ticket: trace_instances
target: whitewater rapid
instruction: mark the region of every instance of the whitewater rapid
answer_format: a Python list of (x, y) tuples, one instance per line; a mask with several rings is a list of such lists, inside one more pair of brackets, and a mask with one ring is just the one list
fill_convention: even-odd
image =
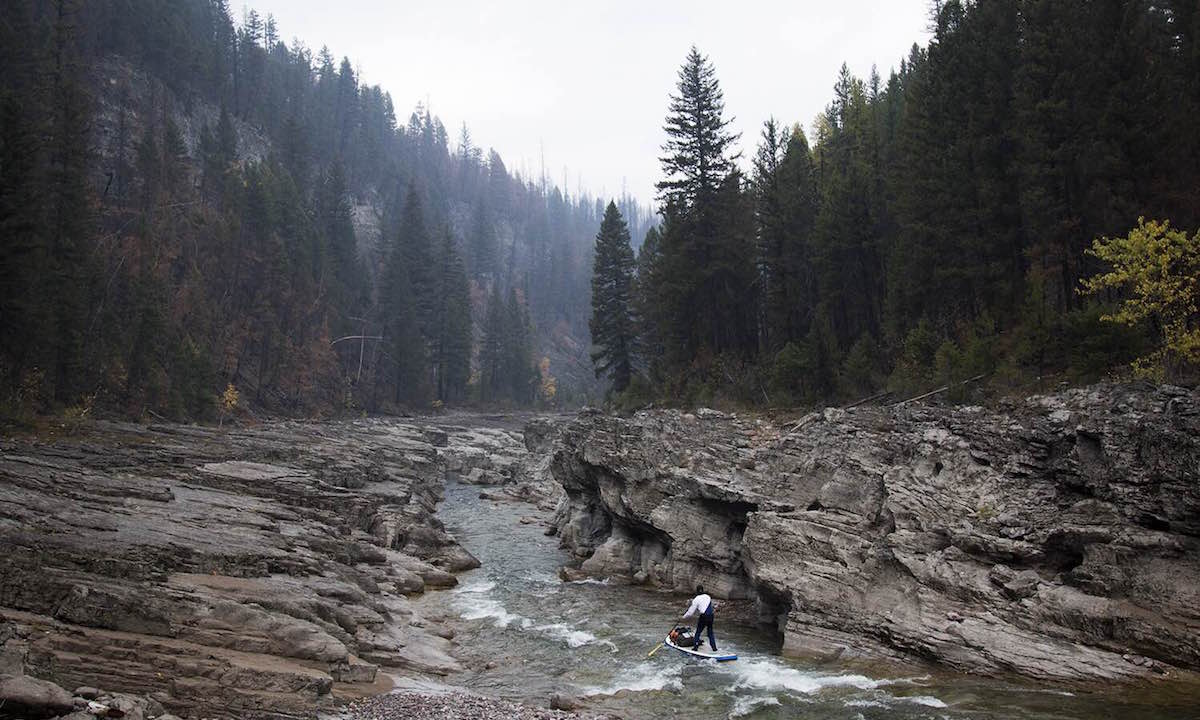
[(447, 593), (429, 593), (423, 602), (446, 605), (458, 622), (456, 653), (470, 670), (451, 681), (475, 691), (541, 706), (553, 695), (577, 697), (588, 709), (632, 718), (685, 717), (690, 720), (795, 718), (853, 720), (998, 720), (1018, 717), (1036, 720), (1086, 720), (1113, 717), (1147, 720), (1174, 720), (1177, 715), (1128, 707), (1059, 690), (1020, 687), (991, 680), (931, 674), (931, 670), (891, 667), (881, 670), (807, 664), (778, 656), (774, 636), (750, 618), (718, 614), (716, 629), (720, 650), (740, 655), (737, 662), (719, 664), (685, 657), (668, 649), (647, 656), (686, 607), (688, 598), (598, 579), (563, 582), (556, 571), (570, 560), (540, 525), (519, 523), (530, 507), (479, 499), (478, 488), (450, 482), (438, 516), (483, 565), (459, 576), (460, 585)]

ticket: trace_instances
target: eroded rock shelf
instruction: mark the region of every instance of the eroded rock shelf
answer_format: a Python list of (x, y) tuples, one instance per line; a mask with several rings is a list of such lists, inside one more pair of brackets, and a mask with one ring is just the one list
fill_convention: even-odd
[(385, 672), (443, 675), (460, 669), (451, 652), (452, 628), (418, 614), (408, 597), (455, 584), (455, 572), (478, 565), (433, 516), (448, 471), (482, 482), (512, 482), (526, 454), (519, 430), (376, 421), (341, 423), (276, 422), (248, 430), (94, 423), (79, 435), (48, 442), (10, 437), (0, 444), (0, 677), (41, 677), (69, 690), (84, 685), (141, 696), (136, 702), (126, 699), (126, 716), (170, 713), (243, 718), (311, 717), (343, 695), (370, 694), (390, 687)]
[(1149, 679), (1200, 666), (1200, 394), (1175, 387), (1096, 387), (1009, 403), (996, 409), (915, 406), (824, 411), (785, 423), (713, 412), (647, 411), (626, 419), (587, 412), (565, 427), (551, 468), (568, 493), (557, 518), (563, 544), (579, 558), (581, 573), (685, 590), (700, 581), (722, 598), (753, 598), (777, 624), (785, 654), (822, 659), (887, 659), (931, 661), (973, 674), (1016, 674), (1056, 683)]

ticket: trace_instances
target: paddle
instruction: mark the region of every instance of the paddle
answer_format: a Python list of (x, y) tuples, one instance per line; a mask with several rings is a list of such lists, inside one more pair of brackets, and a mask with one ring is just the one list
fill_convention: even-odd
[[(650, 651), (647, 656), (648, 658), (653, 656), (659, 649), (664, 646), (665, 640), (664, 642), (660, 642), (657, 646)], [(674, 624), (671, 629), (674, 630)], [(668, 634), (671, 632), (669, 630)]]

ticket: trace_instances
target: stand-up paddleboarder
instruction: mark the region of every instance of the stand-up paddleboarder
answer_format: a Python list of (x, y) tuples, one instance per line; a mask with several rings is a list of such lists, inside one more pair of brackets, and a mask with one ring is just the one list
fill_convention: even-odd
[(685, 621), (695, 613), (699, 613), (692, 651), (697, 650), (702, 642), (702, 634), (707, 627), (708, 640), (713, 652), (718, 651), (714, 636), (713, 623), (716, 602), (706, 593), (702, 585), (697, 585), (696, 594), (683, 618)]

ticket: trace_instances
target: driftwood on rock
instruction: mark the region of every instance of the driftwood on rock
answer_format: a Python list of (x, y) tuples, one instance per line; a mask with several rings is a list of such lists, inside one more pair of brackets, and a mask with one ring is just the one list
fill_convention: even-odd
[(980, 374), (957, 383), (948, 384), (925, 393), (894, 403), (896, 407), (927, 398), (947, 391), (953, 387), (966, 385), (980, 380), (984, 378), (987, 374)]

